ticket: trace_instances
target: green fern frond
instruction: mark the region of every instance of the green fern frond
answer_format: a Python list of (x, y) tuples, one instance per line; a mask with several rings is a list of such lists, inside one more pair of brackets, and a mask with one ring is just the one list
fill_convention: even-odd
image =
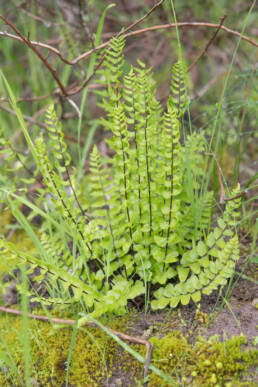
[(186, 104), (186, 95), (185, 78), (186, 74), (183, 62), (181, 61), (177, 61), (174, 65), (172, 69), (171, 92), (171, 96), (169, 100), (171, 105), (175, 108), (177, 112), (177, 116), (180, 117), (183, 115), (185, 106)]
[[(50, 284), (50, 300), (56, 300), (63, 291), (65, 304), (71, 299), (71, 287), (75, 302), (80, 300), (95, 317), (107, 312), (125, 313), (128, 301), (144, 294), (148, 305), (147, 293), (151, 298), (152, 310), (188, 304), (191, 300), (198, 304), (203, 294), (209, 294), (220, 286), (224, 286), (233, 273), (236, 261), (239, 257), (237, 229), (239, 215), (240, 197), (227, 202), (224, 213), (217, 220), (217, 226), (212, 225), (213, 192), (203, 192), (202, 181), (205, 174), (204, 159), (206, 144), (204, 133), (194, 133), (185, 137), (182, 144), (180, 122), (186, 106), (185, 70), (181, 61), (175, 64), (172, 71), (171, 94), (165, 110), (156, 98), (156, 89), (151, 70), (140, 61), (123, 76), (124, 64), (123, 51), (124, 37), (113, 38), (107, 52), (103, 68), (98, 74), (107, 88), (99, 93), (102, 99), (101, 104), (107, 115), (100, 121), (112, 136), (105, 141), (114, 153), (113, 159), (102, 158), (95, 145), (90, 156), (90, 174), (86, 178), (88, 196), (83, 205), (90, 215), (86, 217), (77, 198), (70, 176), (71, 160), (65, 143), (61, 125), (51, 103), (46, 114), (48, 144), (41, 135), (35, 142), (35, 150), (45, 187), (40, 193), (43, 200), (50, 196), (49, 203), (44, 203), (44, 208), (54, 213), (57, 220), (54, 227), (42, 222), (40, 244), (43, 253), (36, 257), (18, 251), (13, 244), (0, 240), (1, 254), (8, 254), (25, 261), (33, 268), (40, 267), (40, 280)], [(238, 187), (230, 194), (237, 197)], [(64, 174), (69, 177), (65, 181)]]

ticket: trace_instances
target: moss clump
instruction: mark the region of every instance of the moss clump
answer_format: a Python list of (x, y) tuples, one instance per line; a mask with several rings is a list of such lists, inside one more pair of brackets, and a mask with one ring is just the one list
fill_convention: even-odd
[[(57, 328), (53, 328), (51, 324), (33, 320), (30, 320), (29, 325), (30, 336), (31, 368), (31, 375), (38, 383), (38, 385), (49, 386), (63, 386), (65, 382), (67, 361), (71, 341), (72, 331), (71, 327)], [(99, 329), (91, 328), (83, 328), (82, 330), (78, 330), (74, 347), (69, 372), (69, 384), (76, 386), (98, 386), (105, 385), (104, 380), (112, 376), (112, 371), (113, 357), (119, 347), (112, 339)], [(21, 319), (14, 316), (4, 315), (0, 315), (0, 328), (2, 339), (7, 343), (4, 349), (0, 340), (0, 349), (6, 352), (7, 348), (15, 364), (19, 375), (12, 373), (6, 373), (6, 367), (0, 363), (0, 386), (9, 385), (20, 386), (20, 378), (23, 379), (23, 360), (22, 345), (20, 339), (22, 332), (22, 326)], [(113, 325), (114, 329), (121, 329), (123, 324), (123, 319), (113, 321)]]
[[(174, 378), (176, 382), (181, 382), (186, 385), (197, 386), (224, 386), (227, 382), (240, 380), (243, 375), (248, 372), (249, 367), (257, 365), (258, 355), (258, 350), (249, 350), (243, 351), (242, 347), (246, 342), (246, 338), (243, 336), (233, 338), (225, 342), (219, 342), (217, 337), (211, 337), (208, 341), (200, 337), (193, 346), (189, 344), (180, 332), (176, 331), (160, 339), (156, 338), (150, 339), (154, 345), (152, 360), (154, 364), (164, 372)], [(152, 373), (148, 387), (154, 387), (158, 385), (163, 386), (170, 386), (156, 375)]]
[(243, 351), (242, 346), (246, 344), (246, 337), (242, 336), (234, 337), (230, 340), (223, 342), (218, 342), (216, 336), (207, 341), (201, 338), (197, 342), (195, 346), (195, 351), (199, 361), (195, 363), (195, 370), (197, 373), (196, 379), (204, 384), (204, 383), (209, 381), (214, 384), (226, 383), (228, 381), (233, 379), (237, 380), (247, 371), (251, 365), (257, 364), (258, 356), (258, 350), (249, 350)]
[[(252, 350), (243, 351), (243, 346), (246, 342), (245, 336), (236, 337), (224, 342), (219, 342), (217, 337), (212, 337), (208, 341), (199, 337), (194, 344), (190, 344), (180, 331), (173, 331), (162, 338), (153, 337), (149, 340), (153, 343), (152, 363), (166, 374), (171, 376), (179, 385), (194, 386), (230, 386), (231, 381), (234, 386), (247, 374), (249, 367), (257, 365), (258, 351)], [(107, 380), (115, 385), (137, 386), (137, 380), (142, 381), (143, 366), (100, 329), (87, 327), (78, 330), (73, 350), (69, 372), (69, 385), (76, 387), (90, 386), (94, 387), (105, 386)], [(54, 328), (51, 324), (33, 320), (29, 320), (31, 363), (31, 376), (37, 385), (61, 387), (65, 385), (67, 361), (72, 335), (72, 327)], [(16, 369), (12, 372), (0, 359), (0, 386), (20, 386), (24, 379), (23, 370), (23, 352), (20, 338), (22, 334), (22, 319), (16, 316), (0, 314), (0, 330), (1, 334), (0, 349), (12, 357)], [(128, 333), (126, 326), (132, 315), (128, 315), (110, 320), (106, 320), (104, 324), (116, 330)], [(153, 372), (149, 376), (148, 387), (170, 386)], [(135, 345), (132, 347), (144, 357), (145, 351), (144, 346)]]
[(0, 225), (0, 234), (5, 234), (7, 230), (7, 227), (5, 226), (8, 226), (14, 222), (14, 218), (11, 211), (7, 209), (0, 209), (1, 222)]

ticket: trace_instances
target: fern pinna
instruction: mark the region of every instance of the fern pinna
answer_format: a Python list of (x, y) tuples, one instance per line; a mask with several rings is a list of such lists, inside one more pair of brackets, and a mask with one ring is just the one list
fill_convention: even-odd
[[(202, 294), (209, 294), (218, 287), (223, 286), (232, 275), (239, 253), (236, 229), (239, 215), (240, 198), (228, 201), (223, 214), (216, 221), (217, 225), (211, 227), (211, 212), (213, 197), (212, 192), (203, 192), (202, 188), (205, 142), (204, 133), (194, 133), (182, 139), (182, 121), (186, 102), (185, 75), (183, 64), (178, 61), (172, 70), (171, 94), (164, 109), (155, 96), (155, 84), (150, 70), (140, 61), (123, 76), (123, 56), (124, 38), (113, 38), (107, 53), (103, 68), (99, 73), (100, 81), (108, 87), (98, 93), (102, 99), (100, 105), (106, 112), (106, 117), (101, 119), (102, 126), (113, 134), (106, 142), (115, 152), (113, 159), (102, 159), (95, 144), (90, 157), (90, 175), (85, 177), (88, 196), (74, 189), (69, 172), (71, 161), (64, 142), (61, 126), (56, 117), (53, 104), (47, 110), (47, 123), (52, 155), (52, 159), (42, 136), (37, 139), (35, 148), (38, 156), (38, 168), (43, 177), (46, 188), (41, 193), (42, 198), (47, 191), (52, 197), (50, 205), (53, 217), (47, 212), (47, 222), (43, 222), (38, 258), (18, 251), (11, 243), (1, 240), (2, 252), (17, 256), (27, 261), (32, 268), (38, 266), (47, 274), (54, 300), (73, 290), (74, 297), (67, 297), (72, 302), (83, 302), (93, 316), (98, 316), (106, 312), (125, 313), (128, 301), (144, 294), (146, 305), (150, 305), (153, 310), (188, 304), (191, 299), (198, 304)], [(72, 192), (68, 195), (67, 186), (72, 186)], [(231, 192), (237, 197), (238, 187)], [(65, 182), (63, 178), (64, 173), (68, 176)], [(191, 181), (192, 191), (188, 188)]]

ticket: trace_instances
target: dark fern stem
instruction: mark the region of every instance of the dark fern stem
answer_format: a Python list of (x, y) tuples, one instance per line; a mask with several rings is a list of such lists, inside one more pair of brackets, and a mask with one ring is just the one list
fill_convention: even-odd
[(135, 108), (135, 104), (134, 95), (133, 98), (133, 118), (134, 122), (133, 125), (134, 135), (135, 151), (136, 157), (135, 155), (136, 160), (138, 175), (138, 199), (139, 217), (141, 225), (142, 227), (142, 221), (141, 223), (142, 217), (141, 196), (141, 182), (140, 167), (138, 155), (138, 147), (137, 136), (136, 125)]
[[(105, 194), (104, 186), (101, 178), (99, 176), (99, 183), (102, 189), (104, 201), (105, 203), (105, 208), (108, 222), (111, 236), (112, 238), (113, 247), (116, 258), (118, 258), (118, 262), (120, 263), (119, 257), (118, 256), (117, 249), (115, 244), (115, 240), (112, 226), (111, 221), (109, 210), (109, 207)], [(100, 172), (99, 166), (98, 168), (99, 172)]]
[[(149, 164), (148, 145), (148, 141), (147, 130), (148, 122), (146, 98), (146, 92), (144, 87), (144, 102), (145, 120), (144, 131), (145, 149), (146, 169), (147, 174), (148, 192), (149, 206), (149, 210), (150, 228), (149, 235), (151, 238), (152, 230), (152, 211), (151, 192), (151, 186), (150, 184), (151, 180), (149, 168)], [(150, 244), (149, 246), (149, 253), (150, 251)]]
[[(71, 181), (70, 173), (67, 167), (64, 156), (62, 150), (62, 146), (60, 140), (60, 136), (56, 130), (56, 135), (57, 133), (59, 147), (65, 169), (68, 179), (70, 187), (72, 191), (76, 202), (80, 210), (81, 214), (85, 219), (86, 217), (87, 222), (89, 222), (89, 219), (85, 213), (85, 212), (81, 206), (80, 202), (79, 202), (78, 198)], [(55, 128), (55, 125), (54, 126)]]
[[(168, 242), (170, 234), (171, 221), (172, 217), (173, 195), (174, 186), (173, 182), (174, 174), (174, 152), (173, 133), (173, 127), (171, 127), (171, 157), (170, 176), (170, 203), (169, 214), (168, 227), (166, 239), (165, 255), (164, 259), (166, 258), (168, 250)], [(165, 262), (163, 265), (163, 269), (164, 271)]]
[[(80, 234), (82, 241), (84, 241), (84, 238), (82, 233), (78, 226), (78, 222), (75, 220), (69, 209), (64, 201), (60, 192), (57, 186), (53, 175), (53, 171), (50, 170), (48, 171), (53, 185), (63, 207), (72, 221), (76, 227), (79, 234)], [(92, 256), (92, 250), (88, 243), (86, 241), (86, 245)]]
[(128, 204), (128, 195), (127, 182), (126, 171), (125, 154), (123, 140), (123, 136), (121, 131), (121, 127), (120, 126), (119, 130), (121, 146), (122, 153), (123, 159), (123, 175), (124, 189), (124, 193), (126, 205), (126, 209), (127, 217), (129, 225), (129, 232), (131, 240), (132, 242), (132, 234), (131, 221), (129, 209)]

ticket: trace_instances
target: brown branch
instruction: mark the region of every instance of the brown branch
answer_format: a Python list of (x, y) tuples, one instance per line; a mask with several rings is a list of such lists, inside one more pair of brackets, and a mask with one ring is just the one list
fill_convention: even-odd
[[(125, 341), (130, 341), (128, 342), (144, 345), (146, 348), (145, 360), (144, 373), (144, 379), (147, 375), (148, 369), (150, 364), (152, 349), (152, 344), (148, 341), (144, 339), (138, 337), (130, 336), (126, 334), (116, 331), (108, 327), (104, 327), (114, 335)], [(35, 315), (29, 312), (27, 316), (33, 319), (42, 321), (47, 322), (51, 322), (56, 324), (69, 325), (73, 326), (77, 320), (70, 319), (66, 319), (43, 316), (44, 315)], [(0, 311), (11, 314), (22, 316), (22, 312), (18, 310), (12, 308), (0, 306)], [(83, 325), (98, 328), (100, 327), (92, 321), (88, 321)]]
[(83, 90), (84, 88), (91, 80), (95, 75), (98, 69), (100, 68), (106, 57), (107, 53), (105, 53), (99, 61), (99, 62), (95, 67), (92, 73), (89, 77), (84, 80), (82, 84), (73, 88), (68, 91), (67, 92), (67, 96), (71, 96), (76, 94)]
[[(164, 29), (168, 29), (177, 27), (181, 28), (186, 27), (193, 27), (193, 28), (197, 27), (218, 28), (220, 25), (220, 29), (239, 37), (248, 42), (258, 48), (258, 44), (253, 40), (247, 36), (243, 35), (237, 31), (232, 30), (224, 26), (219, 24), (200, 22), (181, 22), (179, 23), (174, 23), (154, 26), (124, 34), (125, 39), (126, 38), (139, 35), (146, 32), (159, 30)], [(110, 44), (110, 39), (108, 41), (82, 54), (73, 60), (70, 64), (75, 64), (89, 56), (96, 51), (104, 48)]]
[(27, 46), (33, 50), (33, 51), (39, 58), (44, 64), (50, 72), (58, 84), (61, 90), (64, 95), (68, 95), (67, 94), (66, 90), (59, 78), (56, 71), (55, 71), (49, 63), (38, 50), (31, 42), (29, 38), (25, 38), (25, 36), (18, 30), (16, 26), (15, 26), (6, 18), (2, 15), (0, 15), (0, 17), (6, 24), (10, 26), (10, 27), (24, 42)]
[(215, 159), (217, 166), (218, 175), (220, 188), (220, 199), (219, 203), (222, 204), (225, 200), (226, 194), (225, 196), (225, 191), (223, 182), (222, 171), (218, 160), (216, 155), (212, 152), (208, 153), (209, 152), (204, 152), (205, 155), (211, 156)]
[[(74, 65), (73, 61), (70, 61), (63, 57), (60, 51), (54, 47), (45, 43), (34, 41), (30, 41), (30, 42), (33, 46), (38, 47), (44, 48), (58, 56), (63, 62), (69, 65)], [(24, 42), (24, 40), (20, 37), (16, 35), (14, 35), (5, 31), (0, 31), (0, 37), (8, 37), (12, 39), (20, 42)]]
[(217, 166), (218, 175), (220, 188), (220, 199), (219, 203), (222, 204), (225, 200), (226, 196), (225, 191), (223, 180), (222, 174), (222, 170), (217, 157), (213, 152), (209, 153), (205, 153), (210, 156), (211, 156), (215, 159)]
[(229, 198), (225, 197), (224, 200), (225, 201), (229, 201), (234, 200), (245, 195), (247, 192), (248, 191), (244, 191), (240, 192), (236, 195), (232, 197), (227, 197)]
[[(219, 24), (208, 23), (202, 22), (181, 22), (179, 23), (174, 23), (154, 26), (139, 30), (131, 32), (132, 33), (125, 34), (125, 38), (138, 35), (149, 31), (155, 31), (161, 29), (168, 29), (176, 26), (180, 28), (185, 27), (199, 27), (218, 28)], [(242, 38), (244, 40), (248, 41), (248, 42), (256, 47), (258, 47), (258, 43), (257, 43), (253, 40), (247, 36), (243, 35), (237, 31), (232, 30), (222, 25), (221, 29), (229, 33)]]
[(230, 201), (238, 198), (244, 196), (247, 192), (247, 190), (242, 191), (232, 197), (227, 197), (225, 193), (225, 191), (222, 174), (222, 170), (217, 157), (214, 153), (205, 153), (210, 156), (211, 156), (215, 159), (217, 166), (218, 175), (220, 188), (220, 199), (219, 203), (222, 204), (227, 201)]
[(165, 0), (161, 0), (153, 6), (143, 17), (139, 19), (135, 22), (129, 26), (124, 30), (122, 30), (119, 34), (119, 35), (124, 34), (128, 31), (135, 27), (137, 25), (145, 19), (152, 13), (156, 10), (155, 9), (159, 7), (164, 1)]
[(190, 95), (191, 99), (200, 98), (208, 91), (210, 87), (211, 87), (221, 78), (227, 74), (228, 70), (227, 70), (220, 73), (212, 79), (195, 94), (196, 95), (191, 96)]
[[(84, 89), (84, 88), (90, 81), (95, 75), (97, 71), (101, 66), (105, 59), (107, 54), (107, 52), (105, 52), (99, 61), (99, 62), (95, 67), (92, 73), (82, 84), (78, 86), (73, 89), (70, 89), (66, 94), (70, 96), (76, 94), (82, 90)], [(160, 0), (157, 4), (152, 7), (144, 16), (135, 22), (133, 23), (124, 30), (123, 29), (114, 36), (118, 37), (123, 34), (133, 28), (145, 19), (158, 7), (162, 4), (164, 0)], [(97, 48), (94, 48), (90, 51), (94, 52)]]
[[(6, 18), (2, 15), (0, 15), (0, 18), (13, 29), (23, 42), (28, 45), (28, 47), (32, 49), (48, 69), (58, 84), (64, 96), (70, 96), (76, 94), (82, 90), (90, 81), (94, 76), (104, 61), (107, 54), (104, 54), (90, 76), (80, 85), (69, 91), (67, 91), (61, 82), (57, 74), (57, 73), (42, 55), (37, 49), (34, 44), (30, 41), (29, 37), (25, 38), (23, 34)], [(162, 4), (164, 0), (161, 0), (156, 4), (141, 18), (129, 26), (125, 30), (121, 30), (116, 36), (123, 34), (133, 28), (145, 19), (158, 7)], [(54, 50), (51, 49), (51, 51), (54, 51), (65, 63), (74, 65), (75, 63), (64, 60), (59, 50), (54, 49)], [(9, 34), (5, 33), (5, 36), (14, 37)], [(44, 45), (44, 48), (48, 48), (50, 50), (50, 46)], [(95, 52), (95, 47), (92, 52)], [(75, 62), (78, 63), (79, 61)]]
[(191, 71), (192, 68), (196, 65), (199, 60), (208, 50), (208, 49), (215, 39), (218, 33), (221, 28), (223, 23), (227, 16), (225, 14), (224, 16), (220, 18), (220, 23), (218, 27), (210, 39), (207, 43), (204, 48), (191, 65), (188, 67), (187, 72)]
[[(177, 24), (174, 23), (154, 26), (143, 29), (138, 30), (124, 34), (125, 38), (138, 35), (145, 33), (149, 31), (153, 31), (172, 28), (176, 27), (176, 25), (180, 28), (187, 27), (196, 27), (219, 28), (220, 24), (209, 23), (201, 22), (181, 22)], [(34, 41), (30, 41), (31, 45), (38, 47), (44, 48), (52, 52), (56, 55), (65, 63), (69, 65), (74, 65), (86, 58), (96, 51), (98, 51), (106, 47), (110, 44), (110, 39), (104, 43), (80, 55), (71, 61), (67, 60), (61, 53), (59, 50), (52, 46), (41, 42)], [(258, 48), (258, 43), (249, 37), (238, 32), (221, 25), (221, 26), (220, 29), (230, 34), (240, 37), (254, 46)], [(0, 37), (8, 37), (17, 41), (24, 42), (22, 38), (4, 31), (0, 31)], [(113, 36), (111, 33), (108, 35)]]

